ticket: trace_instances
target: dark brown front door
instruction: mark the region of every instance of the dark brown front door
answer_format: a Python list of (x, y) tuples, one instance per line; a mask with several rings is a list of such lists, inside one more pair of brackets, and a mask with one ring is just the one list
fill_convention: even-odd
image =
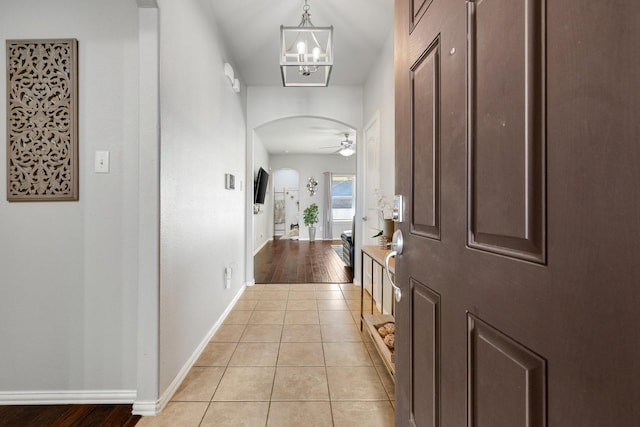
[(607, 2), (555, 0), (396, 0), (396, 191), (406, 197), (405, 220), (399, 226), (404, 236), (404, 252), (396, 258), (396, 277), (404, 298), (397, 304), (396, 419), (397, 426), (543, 427), (640, 426), (640, 227), (640, 8), (630, 0)]

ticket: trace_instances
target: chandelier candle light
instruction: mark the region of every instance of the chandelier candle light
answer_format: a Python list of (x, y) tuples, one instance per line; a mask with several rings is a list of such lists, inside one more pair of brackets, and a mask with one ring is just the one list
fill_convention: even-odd
[(309, 11), (310, 7), (305, 0), (301, 22), (297, 27), (281, 26), (281, 49), (280, 62), (283, 86), (288, 87), (324, 87), (328, 86), (330, 76), (333, 64), (332, 41), (333, 26), (325, 27), (316, 27), (311, 23)]

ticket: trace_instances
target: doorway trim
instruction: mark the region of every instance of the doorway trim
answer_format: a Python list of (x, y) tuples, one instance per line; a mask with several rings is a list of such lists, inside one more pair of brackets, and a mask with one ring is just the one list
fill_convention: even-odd
[[(245, 210), (246, 214), (245, 235), (245, 280), (246, 286), (251, 286), (255, 285), (255, 281), (254, 264), (253, 259), (255, 250), (253, 240), (254, 229), (253, 222), (253, 190), (252, 190), (255, 155), (255, 149), (254, 144), (256, 137), (256, 130), (262, 126), (275, 122), (289, 119), (300, 118), (316, 118), (330, 121), (341, 124), (354, 130), (357, 134), (359, 131), (359, 127), (342, 120), (330, 116), (320, 115), (313, 115), (297, 114), (279, 117), (255, 125), (247, 132), (246, 151), (246, 174), (245, 178), (246, 182), (245, 200), (246, 204)], [(357, 185), (360, 168), (361, 150), (356, 150), (356, 187)], [(358, 201), (362, 202), (356, 188), (356, 219), (362, 216), (362, 209)], [(354, 266), (354, 282), (357, 283), (355, 275), (357, 270), (358, 260), (356, 256), (356, 263)], [(356, 235), (360, 235), (359, 226), (359, 221), (356, 221)], [(360, 245), (357, 238), (356, 240), (355, 251), (359, 252)]]

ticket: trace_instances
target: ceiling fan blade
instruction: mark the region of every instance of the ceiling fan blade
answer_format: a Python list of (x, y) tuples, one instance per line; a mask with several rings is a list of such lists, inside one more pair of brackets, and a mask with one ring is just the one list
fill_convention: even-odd
[(309, 130), (313, 131), (316, 133), (322, 133), (329, 134), (337, 136), (341, 136), (345, 134), (343, 133), (345, 132), (337, 130), (319, 126), (311, 126), (310, 125)]
[(338, 148), (341, 148), (341, 146), (337, 145), (332, 145), (334, 146), (330, 146), (318, 147), (321, 149)]

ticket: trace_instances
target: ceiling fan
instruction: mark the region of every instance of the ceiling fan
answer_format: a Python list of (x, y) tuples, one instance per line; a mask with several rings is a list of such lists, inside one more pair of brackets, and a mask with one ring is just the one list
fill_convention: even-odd
[(349, 157), (355, 153), (355, 141), (349, 140), (349, 133), (344, 133), (345, 139), (342, 141), (340, 141), (340, 145), (323, 147), (319, 147), (322, 149), (333, 148), (339, 148), (332, 154), (341, 154), (342, 156)]

